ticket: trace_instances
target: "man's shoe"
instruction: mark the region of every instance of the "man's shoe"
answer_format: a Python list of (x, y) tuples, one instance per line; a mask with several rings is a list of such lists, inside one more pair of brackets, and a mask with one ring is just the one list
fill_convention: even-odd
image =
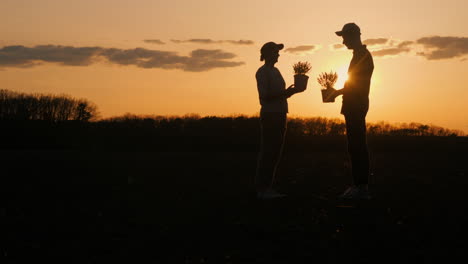
[(351, 186), (341, 195), (338, 197), (342, 199), (357, 200), (369, 200), (373, 197), (371, 197), (367, 187), (361, 186)]
[(282, 194), (273, 189), (270, 188), (263, 191), (257, 193), (257, 198), (263, 200), (269, 200), (279, 198), (283, 198), (287, 196), (288, 195)]
[(353, 186), (348, 187), (339, 197), (339, 198), (344, 199), (350, 199), (357, 191), (357, 187), (353, 185)]
[(358, 187), (358, 191), (354, 198), (352, 199), (361, 200), (371, 200), (372, 198), (372, 197), (369, 192), (367, 188), (364, 188)]

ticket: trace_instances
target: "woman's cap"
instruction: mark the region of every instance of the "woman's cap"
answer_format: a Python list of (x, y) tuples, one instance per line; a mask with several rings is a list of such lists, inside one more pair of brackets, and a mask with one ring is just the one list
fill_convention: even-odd
[(268, 42), (264, 44), (261, 49), (261, 59), (259, 60), (263, 61), (265, 57), (284, 48), (284, 45), (282, 44), (278, 44), (274, 42)]
[(348, 35), (352, 34), (351, 35), (357, 34), (360, 35), (360, 28), (354, 23), (348, 23), (344, 25), (341, 31), (337, 31), (334, 33), (339, 36)]

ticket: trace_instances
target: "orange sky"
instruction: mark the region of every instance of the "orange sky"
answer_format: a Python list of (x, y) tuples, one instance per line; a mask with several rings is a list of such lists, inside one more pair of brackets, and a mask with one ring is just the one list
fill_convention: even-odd
[[(374, 55), (375, 68), (371, 88), (368, 121), (413, 122), (432, 124), (468, 132), (467, 102), (468, 64), (468, 19), (462, 10), (468, 10), (468, 2), (455, 0), (433, 1), (355, 1), (266, 1), (182, 0), (164, 1), (82, 0), (78, 1), (54, 0), (2, 0), (0, 4), (0, 34), (0, 88), (23, 92), (64, 93), (75, 97), (86, 98), (96, 103), (103, 117), (119, 115), (129, 112), (137, 114), (178, 115), (193, 113), (204, 115), (256, 114), (260, 110), (254, 75), (260, 65), (259, 50), (263, 42), (272, 41), (286, 44), (277, 65), (289, 86), (293, 81), (292, 64), (298, 61), (309, 61), (313, 66), (307, 91), (289, 99), (291, 116), (320, 116), (341, 118), (339, 113), (341, 98), (335, 104), (322, 104), (316, 79), (319, 73), (332, 70), (345, 72), (353, 53), (345, 49), (334, 50), (331, 46), (342, 42), (334, 33), (346, 22), (356, 22), (361, 28), (363, 38)], [(289, 47), (306, 50), (299, 54)]]

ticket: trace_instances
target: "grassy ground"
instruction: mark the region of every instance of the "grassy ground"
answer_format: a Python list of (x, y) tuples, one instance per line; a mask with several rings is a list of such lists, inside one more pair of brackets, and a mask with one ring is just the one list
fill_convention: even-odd
[(2, 163), (2, 193), (6, 194), (6, 203), (1, 212), (7, 224), (3, 255), (15, 259), (22, 256), (66, 256), (70, 262), (100, 262), (104, 258), (144, 256), (157, 263), (311, 263), (315, 262), (334, 263), (347, 260), (357, 263), (430, 263), (436, 256), (443, 257), (465, 255), (464, 233), (466, 229), (467, 217), (468, 150), (465, 145), (431, 150), (424, 146), (407, 149), (372, 147), (372, 169), (371, 188), (376, 198), (370, 202), (344, 203), (335, 198), (352, 180), (345, 169), (345, 151), (296, 151), (286, 149), (276, 187), (289, 196), (285, 199), (262, 203), (251, 198), (248, 185), (254, 174), (256, 162), (256, 152), (183, 152), (133, 151), (17, 149), (4, 149), (0, 152)]

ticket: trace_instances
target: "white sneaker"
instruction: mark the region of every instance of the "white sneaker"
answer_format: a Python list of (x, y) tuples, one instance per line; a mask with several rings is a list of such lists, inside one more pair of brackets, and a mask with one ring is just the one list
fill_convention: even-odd
[(350, 199), (348, 198), (352, 196), (352, 193), (354, 193), (358, 190), (356, 190), (356, 185), (355, 187), (354, 185), (349, 187), (338, 197), (344, 199)]
[(257, 198), (263, 200), (268, 200), (278, 198), (283, 198), (287, 196), (288, 195), (282, 194), (271, 188), (269, 188), (264, 191), (260, 192), (257, 193)]
[(367, 187), (361, 186), (356, 186), (352, 185), (354, 186), (349, 187), (343, 194), (338, 197), (342, 199), (361, 200), (370, 200), (371, 198)]

